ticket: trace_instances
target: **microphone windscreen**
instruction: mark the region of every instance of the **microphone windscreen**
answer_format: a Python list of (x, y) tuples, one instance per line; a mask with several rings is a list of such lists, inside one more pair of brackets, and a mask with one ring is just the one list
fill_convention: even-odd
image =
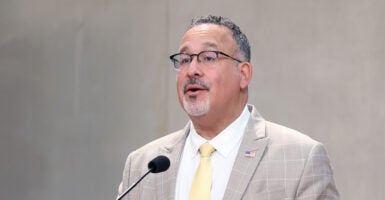
[(155, 158), (148, 163), (148, 169), (153, 173), (158, 173), (166, 171), (169, 167), (170, 165), (170, 161), (168, 157), (161, 155)]

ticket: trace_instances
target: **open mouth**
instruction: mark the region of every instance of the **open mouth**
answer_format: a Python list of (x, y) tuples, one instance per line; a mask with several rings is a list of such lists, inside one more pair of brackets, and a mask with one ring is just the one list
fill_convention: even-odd
[(197, 84), (191, 84), (187, 85), (184, 89), (184, 93), (187, 94), (185, 93), (191, 94), (195, 94), (201, 91), (207, 91), (208, 89), (207, 87)]
[(189, 78), (185, 83), (183, 87), (183, 91), (185, 95), (186, 94), (191, 96), (195, 96), (199, 94), (200, 92), (209, 91), (210, 89), (209, 85), (202, 80), (197, 78)]

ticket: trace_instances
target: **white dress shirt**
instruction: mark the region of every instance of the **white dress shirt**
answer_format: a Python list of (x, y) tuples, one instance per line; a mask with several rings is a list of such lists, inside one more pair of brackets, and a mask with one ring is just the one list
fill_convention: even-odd
[[(222, 200), (230, 177), (234, 162), (236, 158), (245, 129), (250, 116), (250, 113), (246, 105), (241, 115), (212, 140), (208, 141), (216, 150), (211, 156), (211, 160), (213, 171), (211, 195), (211, 200)], [(198, 135), (191, 121), (190, 122), (190, 132), (186, 140), (181, 159), (176, 182), (175, 199), (178, 200), (188, 200), (191, 186), (195, 173), (200, 161), (199, 147), (204, 143), (207, 142), (204, 138)]]

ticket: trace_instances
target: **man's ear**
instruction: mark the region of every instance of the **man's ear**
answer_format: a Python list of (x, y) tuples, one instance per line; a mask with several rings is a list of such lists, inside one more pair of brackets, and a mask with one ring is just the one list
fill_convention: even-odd
[(243, 62), (239, 64), (238, 67), (240, 74), (240, 79), (241, 77), (240, 84), (240, 88), (243, 89), (241, 90), (246, 89), (250, 82), (252, 77), (252, 65), (248, 62)]

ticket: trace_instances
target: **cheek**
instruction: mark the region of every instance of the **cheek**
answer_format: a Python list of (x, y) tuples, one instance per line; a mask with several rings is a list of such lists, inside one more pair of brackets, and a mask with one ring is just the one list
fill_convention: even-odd
[(223, 98), (223, 95), (226, 91), (228, 87), (226, 80), (225, 81), (224, 77), (218, 76), (214, 76), (216, 77), (211, 77), (210, 82), (211, 92), (210, 90), (211, 95), (217, 97), (212, 99), (219, 99)]
[(229, 74), (222, 76), (216, 77), (215, 84), (215, 85), (218, 95), (220, 95), (220, 98), (229, 98), (226, 96), (230, 95), (234, 95), (235, 92), (239, 90), (240, 86), (240, 79), (239, 74), (236, 74), (231, 72), (229, 72), (233, 74)]

